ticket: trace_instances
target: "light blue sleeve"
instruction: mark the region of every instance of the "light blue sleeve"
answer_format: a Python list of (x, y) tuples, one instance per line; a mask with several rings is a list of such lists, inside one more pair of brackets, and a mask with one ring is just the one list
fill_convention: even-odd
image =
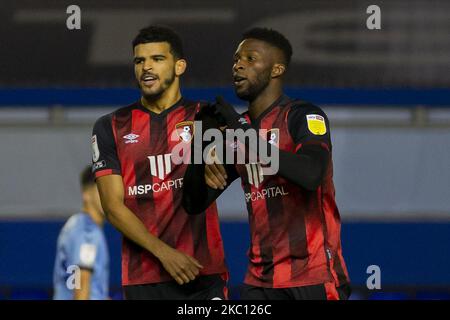
[(100, 234), (96, 229), (89, 226), (81, 225), (78, 228), (74, 229), (72, 234), (71, 249), (69, 255), (69, 264), (79, 266), (80, 268), (93, 270), (99, 252)]

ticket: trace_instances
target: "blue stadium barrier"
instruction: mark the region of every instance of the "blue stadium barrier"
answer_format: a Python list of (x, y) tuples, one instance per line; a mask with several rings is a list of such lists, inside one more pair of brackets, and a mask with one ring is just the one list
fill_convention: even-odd
[(437, 292), (431, 291), (418, 291), (415, 298), (417, 300), (450, 300), (450, 293), (448, 292), (443, 292), (435, 291)]
[(24, 288), (20, 287), (18, 288), (13, 288), (10, 295), (9, 299), (12, 300), (48, 300), (52, 298), (48, 291), (44, 289), (30, 288)]
[[(415, 106), (419, 105), (431, 107), (450, 106), (450, 89), (422, 89), (400, 88), (287, 88), (286, 93), (291, 96), (320, 105), (346, 105), (369, 106)], [(139, 98), (140, 94), (138, 89), (128, 88), (37, 88), (0, 88), (0, 106), (50, 106), (54, 105), (69, 106), (123, 106), (128, 105)], [(243, 101), (238, 99), (230, 86), (221, 88), (189, 88), (183, 89), (183, 95), (191, 99), (213, 101), (217, 95), (223, 95), (230, 103), (243, 105)]]
[[(450, 240), (450, 223), (343, 223), (342, 228), (342, 238), (343, 250), (352, 283), (355, 287), (364, 289), (369, 274), (366, 273), (367, 267), (374, 264), (380, 266), (382, 288), (392, 287), (397, 288), (450, 288), (450, 256), (447, 251)], [(31, 222), (21, 221), (0, 221), (0, 291), (6, 291), (1, 288), (36, 288), (51, 289), (57, 236), (64, 221)], [(222, 222), (221, 226), (227, 261), (230, 272), (230, 297), (238, 297), (240, 285), (244, 277), (247, 265), (246, 253), (249, 241), (249, 230), (247, 222)], [(121, 235), (109, 224), (105, 224), (105, 231), (109, 247), (111, 261), (110, 282), (116, 299), (120, 299)], [(436, 297), (449, 298), (450, 290), (443, 290), (442, 293), (422, 289), (417, 298)], [(403, 298), (400, 296), (393, 296), (391, 291), (366, 291), (365, 295), (372, 294), (371, 298)], [(31, 296), (36, 293), (29, 292), (15, 293), (15, 297)]]
[(122, 289), (121, 287), (116, 287), (118, 288), (112, 289), (110, 287), (110, 296), (111, 300), (122, 300), (124, 299)]
[(371, 294), (370, 294), (368, 299), (371, 300), (410, 300), (414, 297), (404, 292), (375, 292)]

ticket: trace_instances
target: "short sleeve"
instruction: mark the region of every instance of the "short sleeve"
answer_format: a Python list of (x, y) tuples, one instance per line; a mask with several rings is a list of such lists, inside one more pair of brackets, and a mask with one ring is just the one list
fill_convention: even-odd
[(118, 158), (117, 151), (112, 126), (112, 115), (108, 115), (102, 117), (97, 120), (94, 126), (92, 136), (92, 153), (93, 171), (96, 178), (107, 175), (114, 174), (121, 174), (120, 162)]
[(80, 268), (85, 269), (93, 270), (96, 263), (95, 263), (98, 255), (99, 245), (99, 236), (93, 228), (92, 230), (80, 230), (73, 239), (70, 252), (69, 259), (70, 264), (79, 266)]
[(316, 144), (324, 146), (326, 149), (331, 150), (331, 139), (329, 123), (327, 116), (320, 108), (311, 104), (300, 104), (298, 105), (294, 105), (289, 112), (288, 117), (288, 129), (291, 136), (298, 149), (303, 145)]

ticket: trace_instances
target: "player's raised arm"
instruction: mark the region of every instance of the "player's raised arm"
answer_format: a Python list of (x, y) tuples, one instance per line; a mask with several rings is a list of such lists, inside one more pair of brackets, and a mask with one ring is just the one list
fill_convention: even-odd
[(174, 249), (149, 232), (142, 221), (124, 204), (124, 189), (120, 163), (117, 154), (117, 150), (114, 139), (108, 138), (114, 136), (112, 132), (111, 121), (110, 116), (106, 116), (99, 119), (94, 126), (92, 139), (94, 170), (97, 177), (96, 181), (98, 188), (102, 205), (106, 217), (114, 227), (115, 227), (126, 237), (151, 253), (160, 260), (164, 268), (179, 284), (183, 284), (195, 279), (202, 267), (198, 261), (191, 257), (181, 252)]
[(278, 174), (298, 185), (310, 191), (315, 191), (320, 186), (325, 174), (328, 162), (328, 151), (317, 145), (311, 145), (304, 147), (295, 153), (291, 153), (280, 150), (279, 155), (280, 157)]
[[(202, 212), (212, 204), (233, 181), (239, 176), (233, 165), (225, 165), (216, 161), (212, 164), (205, 164), (204, 160), (201, 164), (194, 163), (194, 151), (191, 154), (191, 162), (186, 170), (183, 182), (184, 187), (182, 204), (188, 214), (198, 214)], [(213, 128), (219, 130), (220, 122), (215, 118), (213, 106), (205, 106), (196, 116), (196, 120), (202, 122), (202, 137), (204, 131)], [(203, 153), (205, 145), (197, 145), (193, 142), (191, 147), (193, 151), (198, 148), (197, 152)], [(212, 150), (208, 156), (215, 157), (214, 150)], [(226, 146), (222, 146), (224, 150)]]
[[(320, 132), (313, 132), (308, 124), (308, 114), (305, 114), (304, 108), (296, 108), (289, 115), (289, 122), (288, 127), (294, 141), (297, 145), (297, 150), (294, 152), (285, 151), (278, 148), (279, 159), (279, 169), (277, 174), (306, 189), (312, 191), (316, 190), (321, 183), (325, 174), (328, 162), (330, 141), (329, 129), (327, 133), (327, 123), (325, 114), (317, 107), (311, 106), (310, 116), (317, 116), (322, 118), (314, 121), (320, 124)], [(242, 117), (235, 110), (233, 106), (226, 102), (222, 97), (218, 97), (217, 102), (217, 112), (223, 117), (230, 128), (241, 129), (245, 131), (251, 129), (251, 126), (245, 122), (239, 121)], [(216, 168), (215, 173), (209, 172), (211, 177), (209, 185), (220, 185), (220, 174)], [(267, 142), (267, 148), (277, 148), (277, 147)]]
[(183, 206), (188, 214), (199, 214), (209, 207), (238, 176), (235, 170), (232, 166), (226, 166), (219, 164), (208, 165), (202, 164), (190, 164), (185, 174), (184, 179)]
[(186, 283), (195, 279), (202, 267), (197, 260), (187, 255), (172, 248), (156, 237), (149, 232), (141, 221), (124, 205), (124, 192), (122, 178), (118, 175), (108, 175), (97, 178), (97, 183), (103, 208), (104, 208), (107, 219), (125, 236), (153, 254), (159, 259), (164, 267), (175, 280), (180, 284)]
[(308, 190), (313, 191), (317, 189), (321, 184), (326, 174), (328, 165), (330, 160), (331, 143), (329, 123), (326, 115), (319, 107), (306, 103), (292, 106), (287, 119), (288, 130), (296, 146), (295, 153), (291, 153), (284, 151), (280, 151), (280, 163), (279, 174), (284, 177)]

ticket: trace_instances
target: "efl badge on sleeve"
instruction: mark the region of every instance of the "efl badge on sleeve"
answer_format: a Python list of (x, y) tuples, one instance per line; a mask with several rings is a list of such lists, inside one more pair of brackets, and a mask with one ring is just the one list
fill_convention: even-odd
[(320, 115), (314, 114), (308, 114), (310, 115), (306, 115), (307, 119), (307, 122), (309, 131), (315, 135), (322, 135), (326, 134), (327, 130), (324, 117)]
[(192, 121), (185, 121), (177, 124), (176, 125), (176, 130), (177, 134), (181, 140), (185, 142), (189, 142), (192, 140), (194, 133), (194, 126)]
[(88, 243), (84, 243), (80, 246), (80, 250), (79, 259), (81, 264), (87, 267), (90, 267), (94, 265), (96, 256), (97, 249), (95, 245), (93, 244)]

